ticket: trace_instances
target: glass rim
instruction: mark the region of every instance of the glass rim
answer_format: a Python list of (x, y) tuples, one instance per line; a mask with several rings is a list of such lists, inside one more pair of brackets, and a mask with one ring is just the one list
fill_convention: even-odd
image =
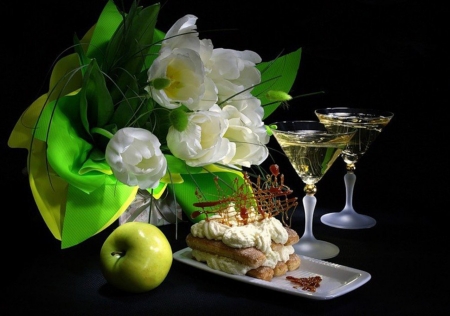
[[(286, 120), (278, 121), (268, 124), (269, 126), (283, 124), (301, 123), (315, 125), (322, 127), (321, 129), (311, 128), (306, 128), (302, 130), (307, 131), (309, 131), (307, 130), (321, 132), (319, 133), (314, 133), (317, 134), (330, 136), (329, 135), (341, 136), (339, 135), (348, 135), (356, 133), (357, 129), (353, 127), (349, 126), (347, 131), (332, 132), (328, 129), (327, 129), (325, 124), (319, 121), (313, 120), (303, 120), (300, 119), (296, 120)], [(290, 130), (281, 130), (277, 128), (273, 129), (272, 127), (271, 129), (273, 133), (276, 133), (294, 134), (297, 132)]]
[[(382, 109), (371, 108), (349, 107), (326, 107), (324, 108), (319, 108), (314, 110), (314, 113), (324, 114), (324, 115), (328, 114), (332, 114), (338, 111), (343, 111), (343, 112), (347, 111), (350, 113), (364, 113), (380, 115), (387, 118), (392, 118), (395, 114), (391, 111), (386, 110)], [(325, 112), (327, 111), (334, 111), (332, 112)]]
[(317, 120), (310, 120), (298, 119), (294, 119), (292, 120), (280, 120), (267, 124), (270, 125), (274, 125), (282, 123), (291, 123), (296, 122), (313, 123), (317, 123), (322, 125), (324, 124)]

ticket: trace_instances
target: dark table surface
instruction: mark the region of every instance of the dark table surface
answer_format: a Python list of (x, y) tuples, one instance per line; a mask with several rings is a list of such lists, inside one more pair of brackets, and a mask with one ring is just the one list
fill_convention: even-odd
[[(448, 269), (443, 263), (445, 249), (434, 236), (435, 226), (428, 214), (408, 216), (404, 212), (398, 217), (399, 210), (386, 205), (380, 199), (377, 207), (384, 210), (377, 212), (375, 205), (367, 209), (369, 213), (377, 219), (377, 223), (373, 228), (358, 230), (346, 230), (329, 227), (321, 223), (319, 217), (326, 212), (337, 210), (318, 207), (315, 212), (313, 231), (317, 238), (334, 243), (340, 247), (340, 254), (326, 261), (362, 270), (371, 274), (371, 278), (366, 284), (340, 297), (318, 301), (286, 294), (236, 281), (200, 270), (174, 260), (167, 277), (161, 285), (152, 291), (141, 294), (130, 294), (121, 292), (111, 287), (104, 279), (99, 268), (99, 251), (104, 240), (116, 225), (114, 224), (104, 231), (79, 245), (68, 249), (59, 249), (59, 242), (52, 239), (44, 226), (37, 221), (27, 228), (27, 232), (15, 257), (8, 255), (4, 262), (14, 265), (4, 271), (9, 282), (3, 295), (2, 311), (9, 315), (19, 315), (33, 313), (53, 315), (153, 315), (157, 314), (168, 315), (182, 314), (189, 315), (248, 315), (259, 315), (423, 315), (433, 311), (433, 315), (441, 315), (450, 310), (448, 298)], [(160, 227), (170, 242), (174, 252), (187, 247), (184, 238), (189, 231), (190, 222), (183, 222), (178, 224), (178, 240), (175, 239), (176, 226), (172, 224)], [(301, 206), (295, 213), (293, 227), (302, 233), (304, 219)]]

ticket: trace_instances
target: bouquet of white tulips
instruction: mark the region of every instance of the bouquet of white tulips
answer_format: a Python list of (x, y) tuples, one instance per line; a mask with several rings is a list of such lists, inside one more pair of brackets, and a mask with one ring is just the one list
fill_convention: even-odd
[(210, 39), (201, 39), (196, 25), (197, 17), (189, 14), (182, 17), (165, 33), (155, 27), (160, 8), (159, 2), (144, 8), (135, 0), (127, 12), (109, 0), (95, 25), (81, 38), (74, 38), (73, 53), (61, 57), (55, 64), (49, 82), (49, 90), (29, 106), (19, 119), (9, 138), (9, 147), (28, 149), (28, 171), (31, 190), (42, 217), (55, 238), (61, 240), (63, 248), (71, 247), (84, 241), (115, 222), (133, 201), (139, 190), (148, 190), (156, 200), (172, 193), (186, 214), (192, 213), (197, 190), (205, 195), (218, 193), (211, 177), (219, 177), (225, 183), (231, 183), (242, 176), (243, 168), (261, 164), (269, 155), (267, 145), (270, 138), (263, 120), (275, 110), (280, 103), (287, 100), (299, 67), (301, 49), (264, 63), (258, 54), (250, 50), (240, 51), (215, 47)]

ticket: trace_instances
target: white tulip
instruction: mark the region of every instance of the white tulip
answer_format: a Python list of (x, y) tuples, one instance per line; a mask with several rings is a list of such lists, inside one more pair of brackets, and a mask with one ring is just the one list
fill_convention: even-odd
[(236, 145), (236, 152), (228, 164), (238, 165), (248, 167), (252, 165), (258, 165), (265, 161), (269, 154), (268, 149), (265, 145), (269, 140), (264, 125), (258, 124), (258, 126), (254, 126), (250, 119), (233, 106), (228, 105), (223, 108), (223, 112), (226, 119), (228, 118), (229, 126), (224, 136)]
[(200, 56), (203, 62), (206, 63), (210, 58), (213, 52), (213, 45), (211, 40), (205, 39), (200, 40), (198, 32), (196, 31), (197, 27), (195, 24), (197, 20), (196, 16), (189, 14), (176, 21), (166, 34), (161, 46), (160, 55), (165, 54), (177, 48), (187, 48), (196, 51)]
[(196, 25), (197, 17), (193, 15), (188, 14), (176, 21), (166, 34), (161, 46), (160, 54), (164, 54), (165, 52), (169, 52), (176, 48), (188, 48), (197, 52), (199, 52), (200, 48), (200, 40), (198, 36), (197, 27)]
[(158, 186), (161, 178), (166, 174), (167, 168), (167, 161), (160, 148), (161, 144), (156, 136), (147, 130), (140, 128), (127, 127), (119, 130), (110, 140), (107, 145), (105, 153), (105, 157), (115, 176), (119, 181), (130, 186), (139, 186), (140, 189), (154, 188)]
[(224, 100), (236, 94), (245, 91), (250, 91), (253, 87), (261, 82), (261, 72), (254, 66), (262, 61), (261, 57), (255, 52), (247, 50), (243, 51), (239, 51), (228, 49), (219, 48), (213, 50), (212, 55), (206, 64), (206, 67), (210, 70), (207, 75), (208, 77), (212, 79), (217, 87), (220, 96), (219, 101)]
[[(261, 105), (261, 100), (255, 97), (249, 93), (245, 95), (242, 95), (242, 100), (240, 95), (235, 98), (231, 99), (223, 109), (224, 112), (227, 112), (230, 106), (235, 107), (239, 113), (242, 124), (247, 127), (251, 129), (254, 133), (258, 135), (259, 139), (262, 144), (266, 144), (270, 141), (270, 137), (266, 130), (263, 120), (264, 113), (264, 109)], [(236, 114), (229, 114), (225, 117), (231, 117)]]
[[(177, 108), (182, 104), (191, 110), (207, 110), (214, 104), (217, 99), (217, 95), (215, 91), (215, 86), (213, 82), (205, 77), (204, 65), (198, 53), (193, 50), (185, 48), (177, 48), (160, 56), (154, 61), (148, 71), (148, 81), (150, 84), (146, 89), (154, 100), (162, 106), (171, 109)], [(160, 88), (156, 88), (151, 84), (153, 80), (162, 79), (168, 79), (168, 84), (164, 87)], [(208, 99), (204, 99), (203, 96), (208, 96)]]
[[(209, 62), (209, 64), (213, 64), (211, 78), (217, 78), (229, 80), (236, 80), (242, 78), (242, 72), (246, 71), (246, 69), (253, 69), (256, 64), (262, 61), (261, 57), (256, 53), (248, 50), (242, 51), (238, 51), (230, 49), (217, 48), (213, 50), (213, 53)], [(252, 82), (258, 81), (258, 75), (255, 81)], [(253, 72), (257, 74), (259, 72)]]
[[(269, 153), (268, 149), (265, 145), (261, 143), (257, 134), (256, 134), (250, 129), (244, 126), (238, 125), (231, 125), (231, 123), (225, 135), (236, 147), (235, 154), (232, 158), (228, 163), (229, 164), (248, 167), (251, 167), (251, 165), (259, 165), (267, 159)], [(228, 162), (224, 161), (222, 163), (226, 164)]]
[(200, 111), (188, 113), (189, 119), (187, 128), (181, 132), (172, 127), (169, 130), (167, 137), (167, 143), (170, 150), (173, 155), (185, 161), (190, 166), (202, 166), (222, 161), (228, 163), (235, 153), (235, 145), (231, 143), (227, 138), (224, 138), (224, 134), (227, 129), (228, 125), (227, 121), (223, 117), (219, 108), (216, 104), (211, 111)]

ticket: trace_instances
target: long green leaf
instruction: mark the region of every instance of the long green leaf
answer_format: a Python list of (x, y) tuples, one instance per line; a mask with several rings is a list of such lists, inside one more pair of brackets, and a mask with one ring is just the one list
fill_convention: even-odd
[(87, 51), (87, 56), (92, 59), (96, 59), (100, 66), (103, 62), (108, 43), (123, 19), (122, 15), (121, 15), (113, 1), (109, 0), (102, 11), (96, 24), (95, 25), (95, 29), (91, 39), (90, 44)]
[(282, 56), (272, 61), (258, 64), (257, 67), (261, 72), (262, 82), (252, 90), (252, 94), (260, 99), (261, 103), (264, 107), (264, 115), (263, 119), (267, 118), (270, 115), (277, 109), (281, 102), (274, 102), (266, 97), (266, 93), (271, 90), (283, 91), (289, 93), (295, 81), (300, 64), (302, 50), (301, 48), (293, 52)]
[[(136, 80), (135, 74), (137, 74), (144, 68), (145, 60), (149, 50), (153, 43), (153, 37), (159, 9), (159, 4), (152, 5), (143, 9), (134, 3), (130, 10), (126, 20), (123, 21), (112, 38), (107, 48), (105, 61), (101, 69), (110, 75), (109, 76), (116, 82), (110, 85), (110, 89), (113, 100), (118, 101), (122, 99), (124, 92), (131, 82)], [(134, 92), (138, 94), (139, 90)]]
[(83, 86), (80, 92), (80, 103), (81, 119), (86, 130), (89, 134), (90, 129), (94, 127), (103, 127), (110, 119), (113, 113), (114, 109), (112, 100), (106, 85), (105, 79), (95, 59), (93, 59), (87, 68), (83, 81)]

